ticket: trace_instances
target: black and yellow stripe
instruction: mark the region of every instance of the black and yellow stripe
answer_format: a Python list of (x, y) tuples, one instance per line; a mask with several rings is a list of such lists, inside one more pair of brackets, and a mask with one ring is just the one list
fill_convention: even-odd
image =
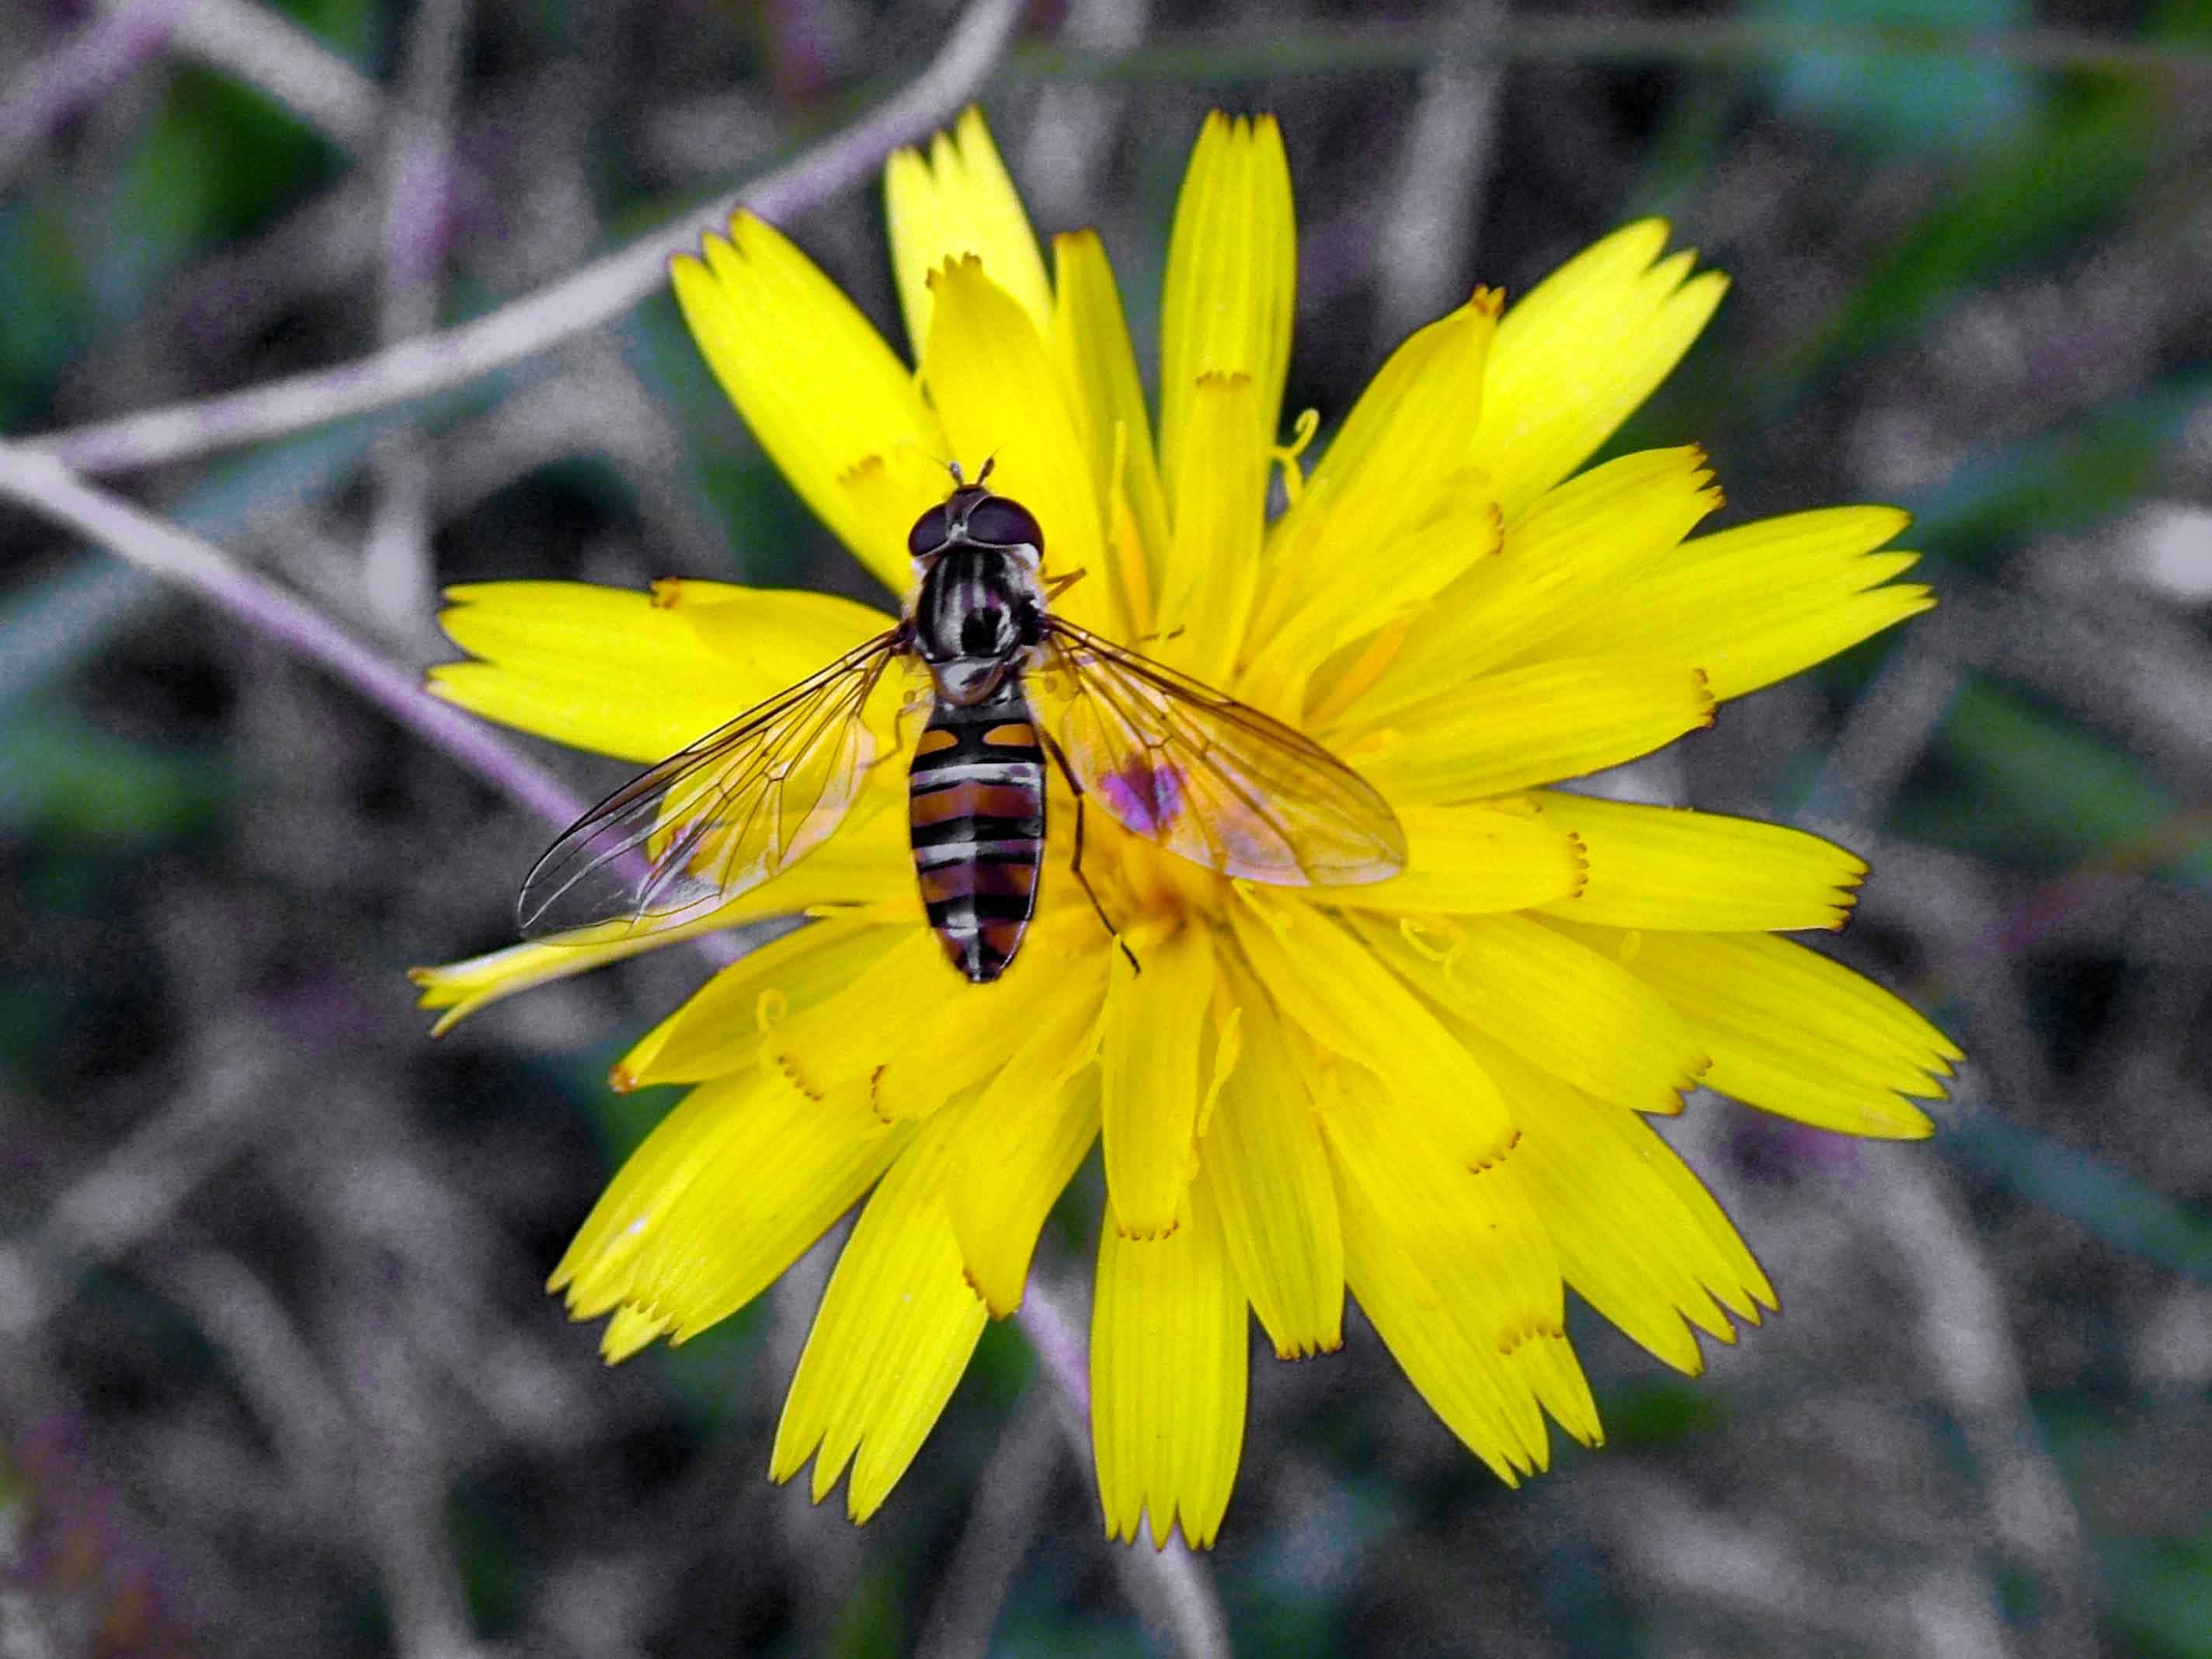
[(1012, 957), (1033, 913), (1045, 844), (1045, 757), (1019, 678), (1010, 672), (994, 696), (965, 708), (939, 700), (917, 742), (909, 775), (909, 826), (915, 863), (929, 921), (953, 964), (975, 983), (996, 980)]

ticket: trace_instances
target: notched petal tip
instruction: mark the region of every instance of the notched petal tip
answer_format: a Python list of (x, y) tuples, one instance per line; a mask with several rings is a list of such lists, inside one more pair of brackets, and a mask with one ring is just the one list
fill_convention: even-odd
[(1564, 1340), (1564, 1328), (1541, 1320), (1533, 1320), (1523, 1323), (1508, 1326), (1497, 1339), (1498, 1352), (1502, 1355), (1510, 1357), (1531, 1341), (1541, 1338)]
[(1056, 267), (1064, 256), (1080, 251), (1085, 258), (1095, 249), (1103, 257), (1103, 238), (1095, 228), (1083, 227), (1073, 230), (1056, 233), (1051, 238)]
[(1711, 675), (1703, 667), (1693, 667), (1691, 671), (1694, 684), (1693, 704), (1699, 712), (1700, 717), (1692, 729), (1710, 729), (1717, 719), (1717, 700), (1711, 689)]
[(881, 453), (871, 452), (853, 461), (836, 475), (836, 481), (840, 486), (848, 487), (879, 475), (887, 470), (887, 464)]
[(1572, 868), (1572, 886), (1563, 898), (1571, 900), (1581, 897), (1588, 887), (1589, 863), (1586, 841), (1579, 833), (1571, 830), (1564, 832), (1564, 839), (1566, 843)]
[(1698, 1054), (1688, 1057), (1672, 1085), (1670, 1091), (1660, 1105), (1648, 1109), (1651, 1115), (1677, 1116), (1684, 1110), (1687, 1096), (1704, 1085), (1704, 1081), (1714, 1064), (1709, 1054)]
[(1173, 1236), (1182, 1225), (1182, 1219), (1178, 1215), (1160, 1224), (1133, 1226), (1121, 1220), (1117, 1213), (1115, 1219), (1115, 1231), (1120, 1237), (1133, 1243), (1156, 1243), (1164, 1241)]
[(970, 252), (948, 255), (939, 264), (932, 267), (925, 276), (925, 284), (934, 293), (941, 278), (950, 279), (956, 276), (964, 278), (971, 275), (979, 278), (983, 276), (981, 256)]
[(1521, 1146), (1523, 1138), (1522, 1132), (1517, 1126), (1510, 1128), (1504, 1143), (1495, 1151), (1484, 1153), (1473, 1159), (1468, 1165), (1470, 1173), (1479, 1175), (1500, 1164)]
[(1024, 1297), (1019, 1292), (1010, 1301), (1002, 1305), (994, 1298), (979, 1279), (972, 1267), (963, 1261), (960, 1270), (963, 1279), (984, 1308), (988, 1316), (994, 1322), (1005, 1320), (1019, 1311)]
[(805, 1074), (796, 1056), (789, 1052), (779, 1050), (763, 1054), (763, 1060), (773, 1063), (776, 1070), (794, 1090), (806, 1098), (818, 1104), (828, 1098), (828, 1090)]

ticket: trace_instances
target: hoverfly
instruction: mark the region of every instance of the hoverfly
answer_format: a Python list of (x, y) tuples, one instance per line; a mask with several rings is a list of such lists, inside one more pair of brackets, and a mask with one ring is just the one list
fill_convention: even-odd
[[(875, 747), (864, 713), (888, 665), (917, 659), (931, 680), (931, 708), (909, 760), (909, 832), (915, 865), (929, 922), (954, 966), (977, 984), (997, 979), (1013, 958), (1034, 910), (1045, 846), (1048, 754), (1064, 775), (1076, 805), (1073, 873), (1114, 931), (1081, 869), (1084, 803), (1094, 800), (1125, 829), (1220, 875), (1281, 885), (1364, 884), (1395, 875), (1406, 860), (1402, 830), (1386, 802), (1357, 775), (1310, 738), (1216, 690), (1049, 614), (1042, 530), (1026, 507), (986, 488), (989, 463), (970, 484), (954, 463), (951, 494), (918, 517), (907, 539), (918, 586), (896, 624), (634, 779), (571, 825), (529, 872), (517, 902), (521, 933), (536, 939), (580, 929), (657, 932), (696, 920), (795, 863), (835, 832), (859, 792)], [(1060, 703), (1057, 740), (1036, 715), (1035, 690)]]

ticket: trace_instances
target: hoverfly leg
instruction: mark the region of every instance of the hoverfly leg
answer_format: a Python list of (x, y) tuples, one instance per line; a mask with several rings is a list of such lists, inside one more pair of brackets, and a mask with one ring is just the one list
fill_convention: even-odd
[(891, 723), (891, 740), (890, 747), (870, 763), (872, 766), (881, 766), (898, 759), (908, 747), (908, 728), (918, 716), (925, 719), (933, 705), (933, 687), (925, 680), (907, 688), (902, 696), (900, 706)]
[(1133, 972), (1141, 974), (1141, 964), (1109, 916), (1100, 899), (1081, 868), (1085, 841), (1085, 793), (1056, 740), (1040, 724), (1037, 733), (1064, 777), (1073, 797), (1075, 811), (1074, 842), (1071, 873), (1085, 892), (1102, 923), (1130, 963)]

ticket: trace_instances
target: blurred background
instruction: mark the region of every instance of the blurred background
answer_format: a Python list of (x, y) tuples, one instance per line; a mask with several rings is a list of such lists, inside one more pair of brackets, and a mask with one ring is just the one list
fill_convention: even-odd
[[(1543, 1654), (2212, 1654), (2212, 7), (2201, 0), (1747, 0), (1738, 7), (1034, 4), (983, 101), (1040, 226), (1102, 229), (1149, 362), (1165, 235), (1190, 137), (1213, 103), (1281, 114), (1300, 203), (1300, 312), (1288, 404), (1337, 418), (1393, 342), (1484, 280), (1516, 291), (1619, 222), (1656, 212), (1737, 280), (1706, 339), (1614, 446), (1703, 442), (1741, 519), (1834, 501), (1905, 504), (1942, 610), (1750, 700), (1620, 787), (1820, 829), (1874, 863), (1856, 923), (1829, 948), (1933, 1013), (1972, 1057), (1932, 1144), (1853, 1144), (1701, 1097), (1667, 1131), (1721, 1195), (1779, 1286), (1785, 1312), (1685, 1380), (1575, 1310), (1611, 1443), (1509, 1492), (1452, 1442), (1362, 1327), (1332, 1359), (1256, 1367), (1243, 1476), (1219, 1548), (1199, 1565), (1238, 1648)], [(402, 970), (508, 942), (513, 890), (545, 829), (318, 672), (80, 541), (6, 507), (0, 535), (0, 1654), (682, 1655), (738, 1650), (1142, 1653), (1175, 1642), (1156, 1573), (1101, 1539), (1095, 1500), (1018, 1327), (995, 1327), (914, 1472), (865, 1531), (764, 1479), (769, 1437), (829, 1255), (705, 1338), (608, 1370), (539, 1283), (611, 1170), (672, 1100), (606, 1091), (607, 1064), (701, 975), (679, 951), (506, 1003), (434, 1044)], [(0, 6), (0, 432), (20, 438), (337, 363), (490, 311), (799, 152), (915, 75), (957, 19), (949, 5), (737, 0), (5, 0)], [(446, 654), (429, 622), (441, 583), (535, 575), (637, 584), (671, 574), (867, 588), (750, 443), (659, 291), (613, 323), (428, 400), (109, 477), (416, 667)], [(788, 225), (887, 330), (896, 320), (872, 179)], [(1091, 1251), (1095, 1175), (1062, 1207), (1053, 1274), (1079, 1297)], [(587, 794), (622, 769), (535, 747)]]

